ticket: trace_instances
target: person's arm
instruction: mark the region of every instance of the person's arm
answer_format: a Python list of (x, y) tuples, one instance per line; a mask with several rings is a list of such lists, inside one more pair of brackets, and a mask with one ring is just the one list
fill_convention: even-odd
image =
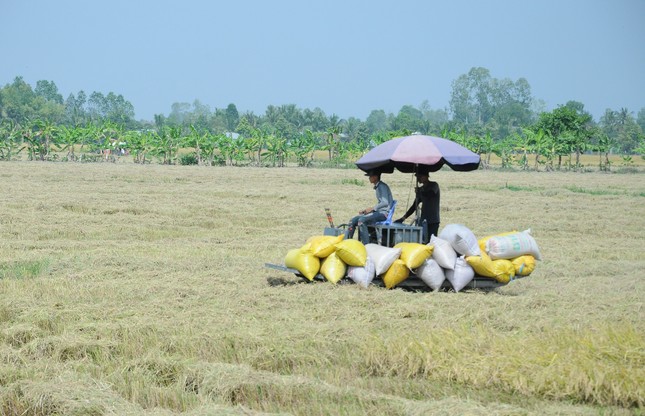
[(418, 203), (417, 199), (415, 197), (415, 199), (411, 206), (410, 207), (403, 216), (395, 221), (396, 222), (401, 223), (404, 221), (413, 214), (416, 210)]

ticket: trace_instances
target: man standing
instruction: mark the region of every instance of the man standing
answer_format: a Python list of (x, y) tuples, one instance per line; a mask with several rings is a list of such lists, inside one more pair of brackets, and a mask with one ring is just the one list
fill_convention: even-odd
[(367, 226), (385, 220), (393, 203), (393, 198), (389, 186), (380, 180), (381, 174), (375, 171), (368, 171), (365, 176), (369, 176), (369, 182), (373, 185), (376, 195), (377, 202), (375, 206), (366, 208), (359, 211), (359, 215), (354, 217), (349, 221), (346, 233), (344, 238), (353, 238), (354, 233), (357, 226), (359, 230), (359, 238), (363, 244), (369, 244), (369, 234)]
[(423, 233), (423, 242), (428, 243), (431, 235), (437, 236), (440, 223), (440, 189), (438, 183), (433, 181), (429, 181), (429, 173), (426, 171), (420, 171), (416, 173), (417, 182), (421, 185), (416, 188), (416, 195), (413, 203), (403, 216), (394, 222), (401, 223), (414, 213), (415, 213), (420, 203), (422, 206), (421, 211), (421, 215), (416, 217), (416, 226), (424, 226)]

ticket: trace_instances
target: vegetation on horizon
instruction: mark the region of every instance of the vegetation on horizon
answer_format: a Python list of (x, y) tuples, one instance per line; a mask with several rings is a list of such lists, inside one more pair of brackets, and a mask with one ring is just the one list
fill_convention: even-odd
[(122, 95), (93, 92), (88, 98), (83, 91), (64, 100), (53, 81), (38, 81), (34, 91), (20, 76), (0, 90), (0, 160), (10, 160), (23, 156), (30, 160), (94, 161), (109, 152), (107, 159), (112, 160), (121, 152), (132, 154), (135, 163), (146, 163), (155, 160), (163, 164), (286, 166), (287, 161), (302, 166), (311, 166), (317, 151), (326, 152), (328, 166), (348, 165), (370, 148), (392, 137), (416, 132), (449, 138), (482, 155), (483, 166), (488, 166), (494, 154), (503, 168), (514, 167), (525, 170), (581, 169), (580, 156), (586, 153), (595, 153), (598, 157), (597, 167), (601, 170), (611, 170), (611, 154), (621, 154), (624, 166), (629, 166), (634, 155), (645, 155), (645, 108), (641, 109), (636, 118), (626, 109), (608, 110), (597, 123), (580, 102), (571, 101), (549, 112), (538, 110), (538, 100), (532, 97), (529, 82), (522, 78), (516, 81), (494, 79), (486, 68), (473, 68), (453, 81), (450, 110), (433, 110), (426, 101), (418, 108), (406, 104), (396, 115), (374, 109), (365, 121), (352, 117), (344, 121), (335, 115), (328, 116), (320, 109), (299, 109), (295, 105), (269, 106), (263, 116), (247, 112), (240, 115), (235, 104), (213, 111), (196, 100), (193, 104), (175, 103), (169, 116), (157, 114), (153, 123), (134, 120), (134, 108)]

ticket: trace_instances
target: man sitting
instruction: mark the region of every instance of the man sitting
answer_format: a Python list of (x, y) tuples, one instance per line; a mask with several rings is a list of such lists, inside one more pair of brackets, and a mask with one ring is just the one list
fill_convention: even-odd
[(393, 203), (393, 199), (391, 191), (388, 185), (381, 181), (381, 173), (372, 170), (367, 172), (365, 176), (368, 176), (370, 182), (373, 186), (376, 194), (377, 202), (375, 206), (366, 208), (359, 211), (359, 215), (354, 217), (349, 221), (346, 233), (344, 238), (353, 238), (356, 227), (359, 229), (359, 238), (363, 244), (369, 244), (369, 234), (367, 226), (385, 220)]

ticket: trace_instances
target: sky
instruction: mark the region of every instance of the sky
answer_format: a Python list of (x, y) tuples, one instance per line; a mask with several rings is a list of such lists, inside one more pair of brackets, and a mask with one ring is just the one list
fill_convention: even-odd
[(453, 81), (474, 67), (487, 68), (494, 79), (527, 80), (534, 98), (542, 101), (547, 112), (571, 100), (582, 102), (597, 121), (606, 109), (618, 110), (624, 107), (635, 114), (645, 106), (645, 0), (316, 0), (109, 0), (0, 0), (0, 86), (8, 85), (19, 75), (34, 88), (38, 80), (54, 81), (64, 99), (83, 90), (88, 96), (93, 92), (120, 94), (135, 106), (135, 119), (152, 120), (155, 114), (169, 115), (173, 103), (193, 103), (196, 99), (213, 110), (235, 104), (240, 114), (249, 111), (262, 116), (269, 105), (295, 104), (299, 108), (321, 108), (327, 115), (365, 120), (373, 109), (395, 114), (405, 105), (419, 106), (426, 101), (432, 109), (448, 109)]

